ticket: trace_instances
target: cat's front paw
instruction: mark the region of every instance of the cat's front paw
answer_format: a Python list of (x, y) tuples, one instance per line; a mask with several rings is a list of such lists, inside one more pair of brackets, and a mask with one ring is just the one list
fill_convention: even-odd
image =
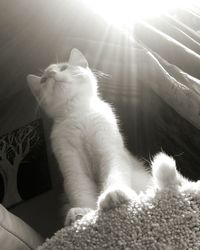
[(68, 213), (65, 220), (65, 226), (69, 226), (70, 225), (77, 220), (80, 219), (86, 214), (91, 211), (93, 210), (89, 208), (85, 208), (75, 207), (73, 208), (71, 208)]
[(98, 203), (98, 208), (104, 210), (108, 210), (119, 206), (123, 204), (127, 203), (131, 200), (136, 196), (136, 193), (131, 189), (127, 187), (122, 187), (118, 188), (110, 188), (108, 189), (99, 196)]

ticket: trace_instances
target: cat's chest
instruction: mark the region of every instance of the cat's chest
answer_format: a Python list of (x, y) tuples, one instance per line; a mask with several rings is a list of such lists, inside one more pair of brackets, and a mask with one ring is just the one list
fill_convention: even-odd
[(89, 115), (86, 115), (82, 117), (76, 117), (72, 119), (67, 120), (60, 125), (61, 130), (65, 131), (65, 135), (68, 136), (72, 135), (80, 139), (81, 140), (85, 140), (90, 139), (90, 136), (96, 131), (97, 127), (95, 124), (94, 119), (94, 117)]
[(78, 149), (83, 149), (89, 152), (94, 148), (94, 142), (95, 134), (97, 133), (98, 129), (98, 123), (96, 120), (95, 116), (85, 115), (86, 116), (78, 117), (72, 117), (56, 124), (55, 123), (52, 132), (52, 141), (56, 144), (61, 143), (59, 144), (64, 144), (63, 146), (68, 144)]
[(55, 125), (52, 131), (51, 140), (52, 138), (52, 144), (53, 150), (56, 155), (63, 155), (67, 152), (71, 152), (71, 150), (75, 150), (77, 155), (80, 159), (82, 164), (80, 165), (86, 170), (87, 174), (94, 177), (97, 172), (97, 168), (96, 170), (98, 158), (96, 151), (96, 144), (95, 140), (96, 126), (94, 122), (94, 118), (89, 117), (85, 116), (84, 119), (78, 119), (65, 120), (65, 121)]

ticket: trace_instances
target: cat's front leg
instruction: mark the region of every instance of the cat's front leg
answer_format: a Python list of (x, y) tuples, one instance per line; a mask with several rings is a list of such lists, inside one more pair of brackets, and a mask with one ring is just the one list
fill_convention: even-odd
[[(73, 208), (67, 213), (65, 221), (65, 226), (70, 224), (82, 216), (91, 209), (96, 209), (97, 197), (98, 197), (96, 185), (94, 181), (89, 175), (87, 171), (87, 166), (85, 166), (84, 161), (81, 157), (81, 155), (78, 150), (75, 149), (69, 146), (71, 145), (67, 145), (64, 147), (60, 147), (56, 152), (56, 154), (60, 169), (62, 173), (63, 177), (64, 190), (66, 194), (66, 196), (69, 201), (70, 205)], [(66, 148), (69, 150), (65, 151), (65, 149)]]
[(99, 197), (98, 200), (98, 209), (107, 210), (118, 207), (123, 204), (125, 204), (129, 202), (136, 197), (136, 195), (135, 191), (130, 188), (129, 187), (124, 185), (125, 186), (112, 186), (108, 187)]
[(68, 194), (68, 199), (70, 200), (70, 204), (72, 207), (68, 212), (66, 216), (65, 223), (64, 221), (65, 226), (71, 225), (72, 223), (81, 218), (86, 214), (91, 211), (95, 209), (96, 209), (97, 198), (98, 196), (96, 192), (96, 188), (94, 183), (88, 177), (84, 175), (84, 173), (78, 175), (74, 173), (73, 172), (68, 180), (65, 184), (64, 186), (67, 194)]
[(83, 208), (79, 207), (75, 207), (73, 208), (72, 208), (68, 211), (65, 221), (64, 225), (67, 226), (71, 225), (74, 222), (80, 219), (86, 214), (92, 211), (94, 211), (90, 208)]
[(126, 159), (126, 155), (124, 156), (123, 152), (118, 153), (114, 147), (113, 150), (108, 150), (100, 154), (104, 156), (101, 162), (101, 181), (102, 185), (101, 188), (102, 192), (98, 198), (98, 208), (101, 209), (106, 210), (117, 207), (125, 203), (127, 203), (136, 196), (135, 192), (131, 187), (131, 169)]

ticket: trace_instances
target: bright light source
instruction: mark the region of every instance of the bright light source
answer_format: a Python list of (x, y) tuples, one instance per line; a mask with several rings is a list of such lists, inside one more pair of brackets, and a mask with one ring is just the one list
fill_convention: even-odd
[(133, 24), (135, 21), (142, 18), (155, 16), (180, 6), (186, 6), (186, 0), (84, 0), (88, 6), (90, 6), (95, 12), (99, 14), (112, 24), (121, 26)]

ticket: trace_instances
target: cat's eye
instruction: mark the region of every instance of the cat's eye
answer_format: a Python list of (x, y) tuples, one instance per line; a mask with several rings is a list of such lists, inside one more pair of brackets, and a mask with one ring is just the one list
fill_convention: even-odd
[(67, 65), (63, 65), (60, 67), (60, 71), (63, 71), (67, 69)]

